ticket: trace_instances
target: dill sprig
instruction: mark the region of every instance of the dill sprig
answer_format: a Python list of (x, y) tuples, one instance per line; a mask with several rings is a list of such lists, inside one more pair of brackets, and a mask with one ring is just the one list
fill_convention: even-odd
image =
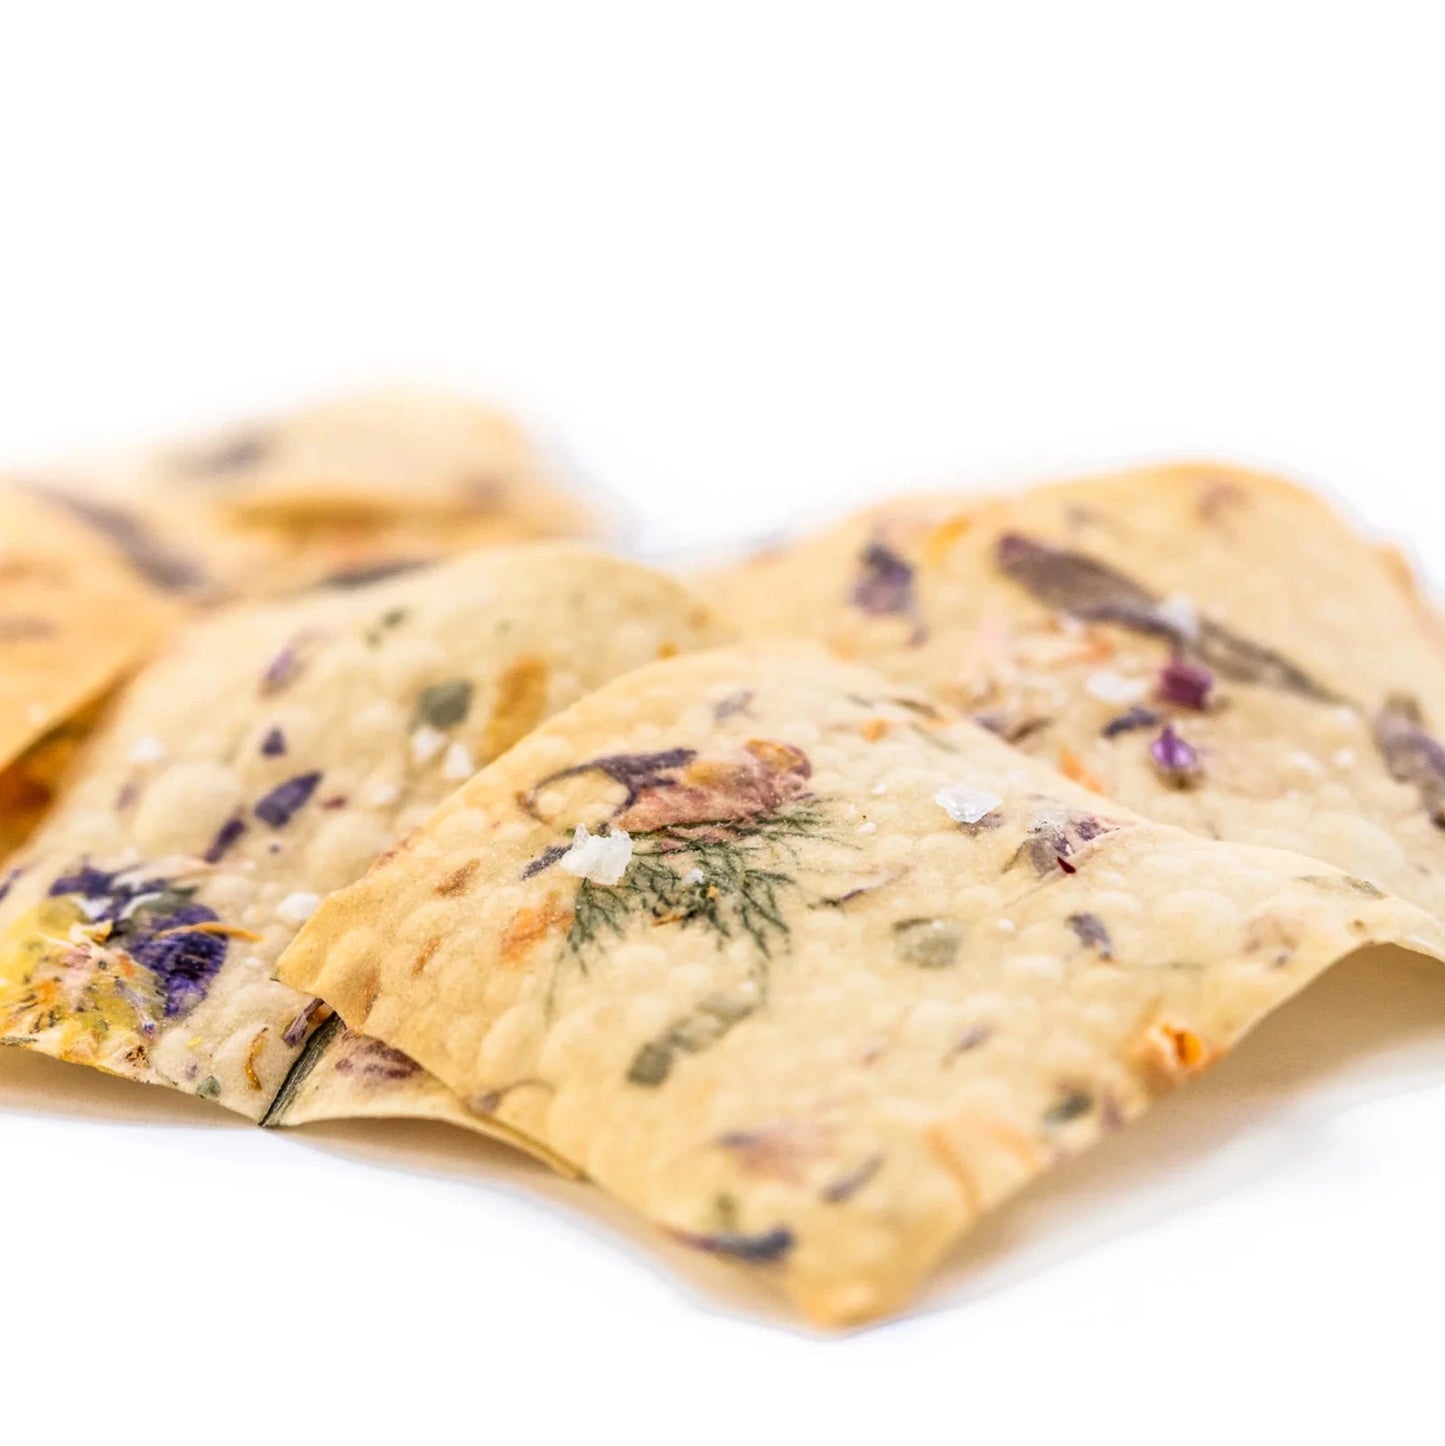
[(764, 962), (791, 932), (784, 906), (785, 896), (801, 887), (791, 870), (801, 841), (819, 836), (826, 819), (815, 800), (803, 800), (774, 814), (743, 819), (669, 825), (633, 835), (633, 856), (625, 879), (615, 886), (582, 881), (565, 945), (585, 974), (588, 955), (607, 936), (619, 937), (639, 918), (712, 932), (719, 946), (737, 937), (749, 937)]

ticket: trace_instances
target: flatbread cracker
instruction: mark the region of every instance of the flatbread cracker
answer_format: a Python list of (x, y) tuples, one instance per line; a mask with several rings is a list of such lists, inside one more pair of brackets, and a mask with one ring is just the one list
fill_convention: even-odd
[[(273, 1106), (325, 1010), (273, 980), (271, 965), (321, 896), (353, 879), (477, 767), (510, 747), (538, 722), (627, 668), (719, 639), (709, 613), (677, 583), (634, 564), (571, 544), (540, 544), (476, 555), (368, 589), (233, 613), (193, 626), (135, 683), (89, 750), (59, 808), (4, 875), (0, 906), (0, 1041), (196, 1093), (253, 1118), (286, 1124), (286, 1109)], [(399, 1112), (367, 1078), (346, 1105), (346, 1070), (340, 1067), (331, 1103), (348, 1114)], [(425, 1092), (401, 1080), (394, 1091), (413, 1103)]]
[(145, 657), (173, 622), (174, 611), (100, 539), (42, 500), (0, 488), (0, 771), (5, 770), (53, 730), (105, 692)]
[(877, 673), (788, 646), (702, 653), (633, 672), (556, 717), (446, 800), (419, 831), (322, 906), (281, 959), (281, 977), (327, 1000), (349, 1024), (420, 1061), (475, 1110), (546, 1146), (687, 1244), (755, 1267), (824, 1323), (858, 1321), (895, 1307), (978, 1216), (1040, 1173), (1141, 1112), (1156, 1095), (1207, 1066), (1265, 1014), (1338, 958), (1374, 941), (1440, 954), (1442, 932), (1425, 913), (1300, 855), (1210, 842), (1113, 805)]
[(1445, 752), (1433, 730), (1445, 726), (1445, 675), (1439, 622), (1401, 557), (1362, 540), (1324, 501), (1276, 477), (1203, 464), (1154, 468), (1045, 487), (1003, 499), (925, 498), (884, 505), (797, 547), (780, 549), (699, 582), (749, 638), (786, 634), (818, 639), (838, 653), (930, 690), (1109, 799), (1210, 837), (1288, 848), (1320, 858), (1445, 918)]
[(448, 394), (393, 390), (359, 394), (172, 444), (88, 459), (32, 476), (29, 482), (105, 533), (158, 581), (193, 596), (271, 596), (330, 581), (372, 580), (377, 574), (479, 547), (550, 538), (596, 535), (598, 519), (557, 481), (541, 451), (514, 420), (494, 408)]

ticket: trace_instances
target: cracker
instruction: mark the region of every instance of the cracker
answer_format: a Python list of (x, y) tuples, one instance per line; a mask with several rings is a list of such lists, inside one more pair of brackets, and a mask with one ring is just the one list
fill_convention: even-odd
[(1141, 1112), (1154, 1097), (1207, 1066), (1265, 1014), (1345, 953), (1387, 939), (1439, 955), (1442, 932), (1426, 914), (1309, 858), (1203, 840), (1105, 801), (878, 673), (833, 662), (817, 649), (778, 646), (702, 653), (635, 671), (545, 724), (446, 801), (406, 843), (324, 904), (281, 959), (281, 977), (327, 1000), (347, 1022), (421, 1062), (472, 1108), (552, 1150), (692, 1247), (744, 1263), (777, 1282), (821, 1322), (851, 1322), (896, 1307), (972, 1222), (1030, 1179)]
[(1291, 849), (1318, 857), (1445, 918), (1445, 753), (1434, 733), (1445, 725), (1445, 687), (1440, 624), (1400, 555), (1363, 540), (1323, 500), (1276, 477), (1199, 463), (1155, 468), (1037, 488), (1011, 499), (909, 499), (867, 512), (800, 546), (781, 549), (701, 581), (749, 638), (783, 633), (818, 639), (837, 652), (934, 691), (1026, 751), (1133, 809), (1208, 836)]
[(42, 500), (0, 488), (0, 770), (6, 769), (41, 739), (111, 687), (146, 655), (166, 630), (173, 616), (169, 606), (113, 552), (110, 546)]
[(0, 918), (0, 1040), (128, 1076), (192, 1091), (256, 1119), (286, 1120), (272, 1104), (325, 1011), (274, 980), (271, 965), (321, 896), (352, 880), (474, 770), (541, 720), (623, 670), (718, 638), (709, 614), (679, 584), (634, 564), (573, 544), (540, 544), (479, 554), (370, 588), (237, 612), (192, 626), (135, 683), (87, 752), (84, 763), (51, 820), (10, 864)]
[(484, 546), (597, 533), (597, 519), (559, 483), (542, 451), (513, 419), (493, 408), (447, 394), (394, 390), (359, 394), (164, 446), (88, 459), (31, 480), (109, 536), (141, 567), (177, 590), (193, 595), (271, 596), (334, 580), (345, 582)]

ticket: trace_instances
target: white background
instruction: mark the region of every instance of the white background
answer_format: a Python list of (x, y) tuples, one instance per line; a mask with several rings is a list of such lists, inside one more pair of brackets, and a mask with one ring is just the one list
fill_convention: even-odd
[[(1318, 482), (1445, 577), (1441, 17), (1432, 4), (790, 5), (7, 5), (0, 0), (0, 460), (15, 461), (188, 424), (381, 377), (455, 382), (495, 393), (551, 424), (591, 479), (629, 503), (641, 545), (656, 552), (751, 537), (908, 484), (1034, 476), (1148, 455), (1208, 453), (1280, 466)], [(5, 1440), (490, 1440), (1111, 1441), (1440, 1440), (1440, 1313), (1445, 1294), (1445, 981), (1400, 961), (1327, 979), (1204, 1082), (985, 1226), (911, 1318), (837, 1341), (819, 1338), (654, 1239), (602, 1200), (440, 1130), (354, 1126), (269, 1137), (181, 1100), (22, 1057), (0, 1058), (0, 1409)]]

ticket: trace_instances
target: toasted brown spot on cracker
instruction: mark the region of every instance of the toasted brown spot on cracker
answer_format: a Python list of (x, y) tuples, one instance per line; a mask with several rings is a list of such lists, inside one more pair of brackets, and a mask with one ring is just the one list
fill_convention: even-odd
[(571, 922), (573, 910), (555, 898), (548, 898), (542, 904), (522, 909), (514, 915), (501, 939), (499, 949), (501, 962), (515, 968), (533, 947), (557, 928)]
[(442, 944), (442, 937), (434, 936), (423, 945), (412, 964), (410, 972), (414, 975), (420, 974), (430, 962)]
[(498, 681), (497, 700), (486, 730), (484, 741), (485, 757), (493, 758), (503, 753), (536, 727), (544, 715), (547, 695), (548, 670), (546, 662), (540, 658), (526, 657), (517, 660), (503, 672)]
[(474, 858), (464, 863), (440, 881), (435, 887), (435, 893), (442, 897), (453, 897), (467, 890), (480, 865), (480, 859)]

